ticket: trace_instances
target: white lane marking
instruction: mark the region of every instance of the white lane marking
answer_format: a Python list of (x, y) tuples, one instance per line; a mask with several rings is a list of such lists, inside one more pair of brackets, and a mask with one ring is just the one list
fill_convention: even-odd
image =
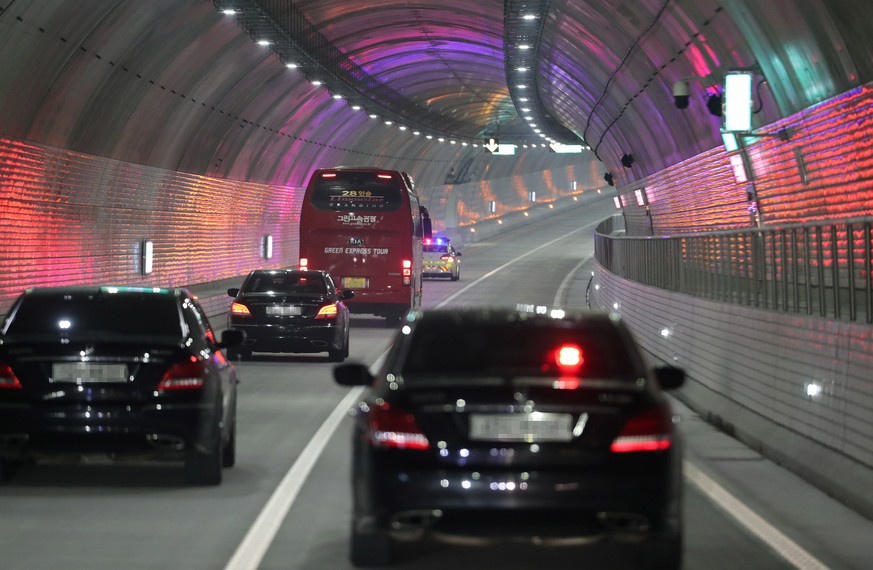
[(434, 308), (441, 308), (481, 282), (524, 258), (541, 250), (576, 233), (598, 225), (601, 221), (597, 221), (578, 228), (529, 251), (509, 261), (485, 274), (478, 279), (462, 288), (440, 302)]
[(225, 570), (256, 570), (300, 491), (309, 473), (343, 418), (363, 392), (363, 386), (350, 391), (325, 420), (277, 487), (232, 557), (225, 567)]
[(591, 259), (591, 256), (581, 259), (580, 261), (565, 277), (562, 281), (557, 291), (553, 302), (552, 307), (556, 309), (560, 309), (562, 304), (561, 301), (565, 289), (569, 287), (571, 280), (582, 265)]
[(706, 495), (723, 509), (750, 532), (769, 546), (796, 568), (803, 570), (828, 570), (828, 567), (749, 508), (689, 461), (685, 459), (683, 463), (686, 478)]

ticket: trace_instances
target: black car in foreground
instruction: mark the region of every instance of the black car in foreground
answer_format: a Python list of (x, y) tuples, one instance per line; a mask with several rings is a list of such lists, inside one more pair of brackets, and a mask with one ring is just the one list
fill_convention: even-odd
[(246, 332), (246, 339), (242, 345), (229, 351), (230, 358), (249, 357), (254, 352), (328, 353), (330, 362), (341, 362), (349, 355), (349, 332), (350, 328), (349, 309), (342, 301), (353, 297), (354, 292), (349, 290), (340, 292), (329, 274), (325, 271), (288, 269), (253, 270), (246, 278), (240, 288), (229, 288), (227, 294), (234, 298), (229, 311), (228, 326)]
[(237, 331), (226, 330), (218, 343), (209, 322), (191, 294), (181, 289), (81, 286), (28, 289), (14, 302), (0, 329), (0, 475), (6, 476), (22, 460), (101, 455), (112, 457), (142, 456), (153, 459), (183, 461), (186, 483), (198, 485), (220, 484), (223, 469), (235, 463), (237, 380), (235, 370), (218, 349), (240, 343), (243, 335)]
[(425, 538), (490, 543), (505, 540), (526, 540), (538, 544), (584, 543), (607, 538), (635, 543), (643, 568), (680, 568), (682, 555), (681, 452), (672, 412), (661, 390), (680, 386), (685, 372), (672, 366), (649, 370), (627, 327), (614, 315), (495, 309), (462, 309), (411, 312), (400, 328), (385, 361), (375, 377), (361, 364), (349, 363), (334, 368), (337, 383), (372, 387), (356, 408), (353, 446), (351, 560), (358, 567), (390, 564), (395, 541)]

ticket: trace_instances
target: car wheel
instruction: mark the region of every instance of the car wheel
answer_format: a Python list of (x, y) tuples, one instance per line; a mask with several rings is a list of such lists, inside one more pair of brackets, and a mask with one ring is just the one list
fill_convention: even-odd
[(203, 453), (196, 450), (191, 450), (186, 456), (184, 465), (185, 473), (185, 482), (190, 485), (207, 486), (219, 485), (222, 481), (223, 451), (224, 446), (219, 438), (208, 453)]
[(20, 465), (21, 462), (10, 459), (0, 458), (0, 481), (5, 481), (9, 480)]
[(682, 540), (681, 535), (675, 536), (651, 538), (642, 544), (640, 551), (641, 563), (641, 567), (647, 570), (679, 570), (682, 565)]
[(345, 339), (345, 341), (343, 351), (343, 356), (346, 358), (350, 357), (349, 356), (349, 335), (347, 332)]
[(330, 362), (343, 362), (345, 358), (345, 354), (344, 353), (345, 349), (346, 348), (342, 347), (338, 349), (328, 349), (328, 357)]
[(360, 532), (353, 521), (350, 545), (350, 560), (355, 567), (374, 567), (391, 565), (392, 560), (392, 541), (385, 531)]
[(460, 277), (460, 273), (458, 270), (458, 273), (451, 276), (451, 281), (458, 281)]
[(234, 466), (235, 462), (236, 438), (236, 414), (235, 411), (231, 419), (230, 434), (229, 438), (222, 451), (222, 466), (226, 468)]

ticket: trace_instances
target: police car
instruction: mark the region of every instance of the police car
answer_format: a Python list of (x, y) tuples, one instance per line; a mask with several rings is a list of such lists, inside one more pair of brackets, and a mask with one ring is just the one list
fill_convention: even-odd
[(423, 271), (422, 273), (424, 277), (448, 277), (453, 281), (459, 280), (460, 274), (460, 259), (461, 253), (453, 248), (448, 238), (435, 236), (431, 239), (425, 239), (423, 243)]

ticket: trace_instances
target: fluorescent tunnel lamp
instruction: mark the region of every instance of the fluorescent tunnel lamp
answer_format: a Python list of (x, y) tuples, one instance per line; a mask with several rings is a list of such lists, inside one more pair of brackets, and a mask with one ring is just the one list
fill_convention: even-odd
[(744, 71), (732, 71), (725, 74), (724, 97), (724, 130), (728, 132), (751, 132), (752, 122), (751, 118), (753, 105), (752, 96), (752, 72)]

